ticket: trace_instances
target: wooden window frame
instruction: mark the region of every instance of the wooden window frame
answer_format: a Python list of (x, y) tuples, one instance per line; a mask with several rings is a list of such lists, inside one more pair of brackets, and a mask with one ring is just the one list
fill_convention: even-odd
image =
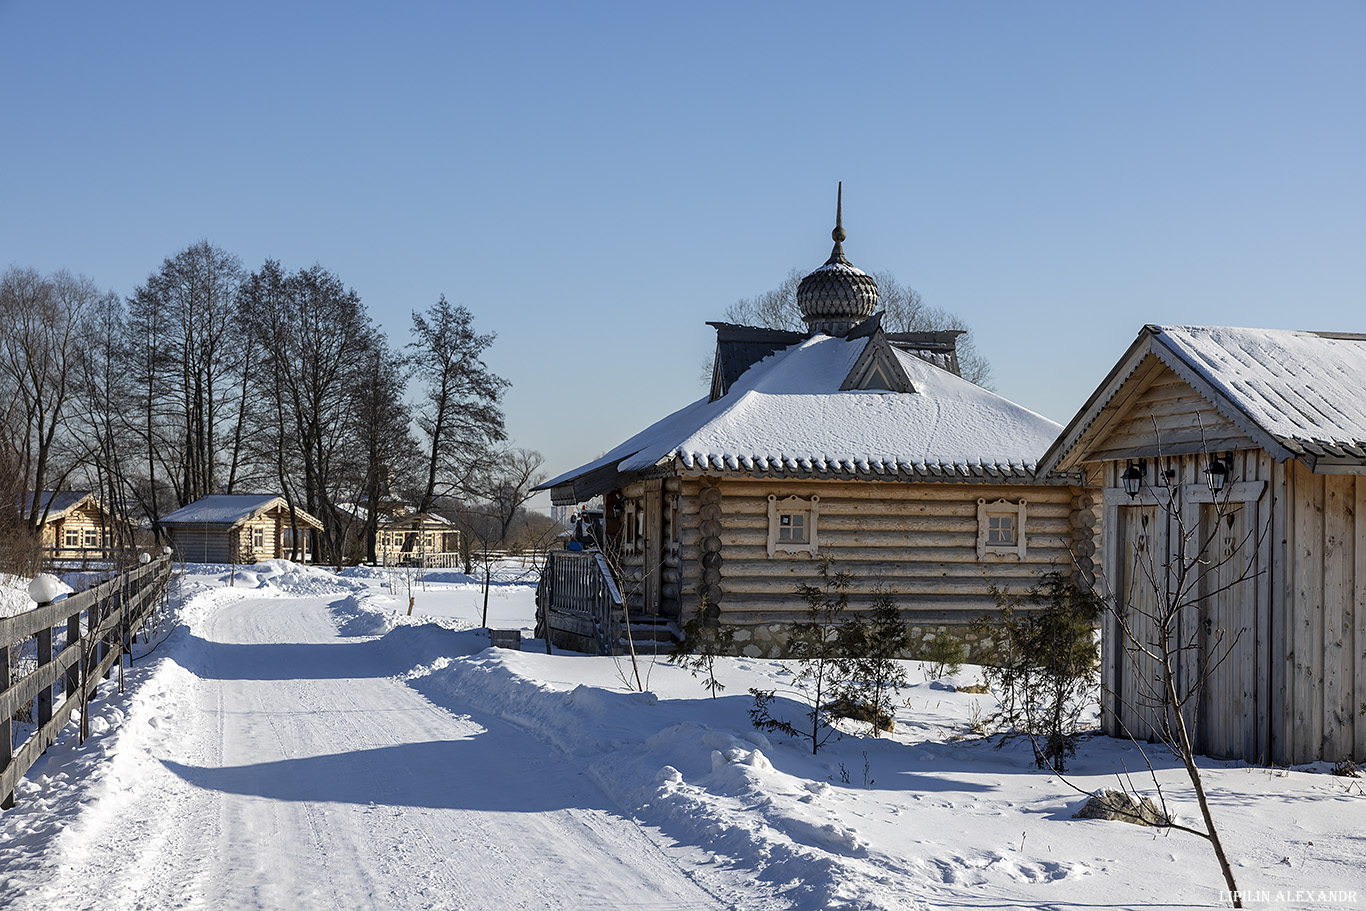
[[(1014, 503), (1001, 499), (989, 503), (984, 497), (977, 500), (978, 510), (977, 556), (979, 560), (995, 557), (1014, 556), (1022, 562), (1026, 557), (1026, 536), (1027, 500), (1021, 499)], [(991, 518), (1011, 517), (1014, 521), (1015, 543), (990, 542)]]
[[(779, 501), (776, 495), (770, 494), (768, 498), (768, 514), (769, 522), (767, 548), (768, 555), (771, 559), (779, 553), (796, 554), (805, 553), (813, 557), (818, 554), (819, 546), (818, 532), (819, 496), (815, 495), (806, 500), (793, 495)], [(781, 517), (785, 516), (801, 515), (806, 529), (806, 540), (802, 542), (780, 541)]]

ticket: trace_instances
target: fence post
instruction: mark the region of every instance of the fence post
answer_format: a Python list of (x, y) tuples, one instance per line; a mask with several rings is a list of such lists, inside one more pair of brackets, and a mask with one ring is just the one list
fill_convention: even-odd
[[(52, 719), (53, 705), (53, 684), (48, 684), (39, 690), (36, 699), (36, 721), (38, 733)], [(37, 654), (37, 667), (40, 672), (52, 660), (53, 652), (52, 627), (46, 626), (36, 634)], [(51, 741), (45, 741), (44, 750), (49, 745)], [(37, 605), (45, 608), (49, 602)]]
[[(13, 747), (12, 718), (7, 715), (0, 722), (0, 769), (7, 769), (13, 757)], [(0, 647), (0, 679), (7, 690), (11, 683), (10, 666), (11, 647), (7, 643)], [(13, 791), (0, 797), (0, 809), (12, 809), (15, 804), (15, 795)]]
[[(65, 699), (74, 699), (81, 681), (81, 667), (83, 655), (80, 660), (69, 666), (66, 672), (64, 686)], [(80, 611), (67, 618), (66, 639), (66, 647), (80, 649)]]

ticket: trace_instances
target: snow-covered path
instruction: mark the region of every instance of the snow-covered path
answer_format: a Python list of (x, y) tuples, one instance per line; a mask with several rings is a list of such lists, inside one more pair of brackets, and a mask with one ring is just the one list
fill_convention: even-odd
[(637, 825), (614, 811), (600, 790), (546, 744), (497, 718), (456, 714), (434, 705), (395, 677), (413, 666), (385, 653), (376, 639), (339, 637), (325, 607), (331, 597), (247, 597), (202, 613), (175, 654), (183, 666), (164, 667), (138, 691), (135, 711), (152, 713), (139, 730), (147, 743), (122, 745), (95, 800), (61, 836), (60, 860), (38, 863), (17, 908), (124, 909), (219, 908), (249, 909), (424, 908), (728, 908), (691, 879)]

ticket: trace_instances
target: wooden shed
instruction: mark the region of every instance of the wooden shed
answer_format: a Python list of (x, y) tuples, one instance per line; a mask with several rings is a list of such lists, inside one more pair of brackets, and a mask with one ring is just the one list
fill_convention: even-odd
[(169, 536), (178, 560), (185, 562), (252, 563), (262, 560), (289, 557), (295, 529), (302, 538), (308, 530), (322, 530), (323, 526), (318, 519), (299, 509), (291, 509), (283, 497), (269, 494), (209, 495), (163, 517), (161, 523)]
[[(1215, 757), (1281, 764), (1366, 757), (1366, 455), (1366, 335), (1228, 328), (1147, 326), (1042, 460), (1042, 469), (1084, 470), (1089, 482), (1103, 489), (1101, 584), (1144, 639), (1157, 640), (1151, 621), (1163, 599), (1177, 595), (1178, 673), (1185, 688), (1203, 680), (1204, 690), (1191, 718), (1198, 751)], [(1108, 733), (1150, 734), (1162, 718), (1143, 700), (1157, 670), (1109, 616), (1103, 634), (1104, 726)], [(1185, 592), (1173, 592), (1181, 568), (1188, 569)]]
[(802, 333), (716, 323), (717, 347), (711, 392), (592, 461), (544, 483), (555, 504), (576, 504), (604, 495), (608, 550), (619, 564), (620, 590), (633, 617), (689, 618), (702, 604), (716, 621), (736, 628), (738, 647), (747, 656), (785, 656), (790, 625), (806, 608), (796, 588), (817, 581), (817, 560), (828, 555), (835, 570), (852, 573), (851, 606), (865, 608), (879, 587), (895, 594), (917, 648), (942, 629), (978, 647), (968, 624), (996, 606), (992, 586), (1024, 591), (1049, 569), (1071, 569), (1073, 551), (1089, 555), (1097, 516), (1072, 478), (1039, 476), (1034, 465), (1061, 427), (957, 375), (956, 332), (890, 333), (881, 329), (875, 281), (845, 259), (838, 225), (831, 260), (803, 281), (797, 297), (810, 331)]

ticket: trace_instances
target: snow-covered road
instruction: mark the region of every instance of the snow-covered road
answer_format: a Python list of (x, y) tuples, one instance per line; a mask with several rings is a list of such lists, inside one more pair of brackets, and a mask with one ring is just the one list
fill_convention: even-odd
[(637, 825), (614, 810), (600, 790), (552, 748), (502, 720), (439, 708), (395, 677), (413, 666), (383, 652), (377, 639), (339, 637), (326, 608), (328, 597), (247, 597), (201, 612), (176, 650), (178, 664), (167, 663), (137, 691), (134, 710), (147, 716), (131, 733), (147, 742), (122, 745), (103, 774), (108, 783), (61, 836), (57, 856), (35, 860), (17, 908), (113, 909), (706, 908), (730, 907), (697, 884)]

